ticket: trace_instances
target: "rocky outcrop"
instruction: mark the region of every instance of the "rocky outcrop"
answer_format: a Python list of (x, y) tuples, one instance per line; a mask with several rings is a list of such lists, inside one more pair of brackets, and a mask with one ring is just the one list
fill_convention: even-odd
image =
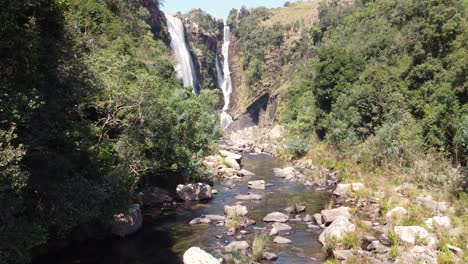
[(140, 207), (138, 204), (133, 204), (129, 209), (124, 215), (123, 213), (114, 215), (111, 225), (112, 229), (111, 232), (117, 236), (124, 237), (132, 234), (136, 232), (141, 228), (143, 223), (143, 219)]
[(355, 231), (355, 225), (350, 222), (347, 217), (343, 216), (339, 216), (320, 234), (319, 239), (319, 240), (323, 245), (326, 243), (327, 239), (329, 239), (333, 237), (337, 239), (338, 240), (340, 240), (347, 234)]
[(182, 200), (188, 201), (207, 200), (212, 198), (212, 190), (210, 185), (202, 183), (191, 183), (193, 184), (182, 185), (178, 185), (176, 191), (178, 198)]
[(191, 247), (185, 252), (183, 256), (183, 260), (184, 264), (221, 264), (221, 262), (205, 251), (201, 249), (198, 247)]

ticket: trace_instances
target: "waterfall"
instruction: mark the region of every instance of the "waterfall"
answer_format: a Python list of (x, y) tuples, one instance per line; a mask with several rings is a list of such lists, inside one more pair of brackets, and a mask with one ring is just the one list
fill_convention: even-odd
[[(222, 55), (224, 60), (223, 63), (223, 75), (221, 88), (223, 93), (224, 104), (221, 115), (221, 126), (226, 129), (233, 121), (232, 117), (226, 112), (229, 108), (232, 91), (232, 86), (231, 75), (229, 67), (229, 56), (230, 34), (230, 29), (227, 25), (224, 28), (224, 41), (222, 47)], [(220, 80), (220, 69), (217, 69), (218, 75), (218, 80)], [(217, 63), (217, 68), (220, 68), (218, 64)]]
[(192, 87), (193, 93), (199, 93), (199, 83), (197, 77), (193, 60), (186, 42), (185, 36), (185, 32), (183, 24), (181, 20), (169, 14), (165, 13), (168, 29), (171, 39), (171, 47), (173, 55), (177, 63), (175, 66), (175, 69), (178, 79), (182, 80), (184, 87)]

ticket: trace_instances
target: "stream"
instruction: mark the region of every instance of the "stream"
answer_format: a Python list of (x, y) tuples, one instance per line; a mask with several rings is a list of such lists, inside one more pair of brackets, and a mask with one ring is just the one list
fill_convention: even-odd
[[(251, 233), (243, 236), (241, 240), (251, 241), (255, 232), (254, 228), (267, 227), (268, 232), (272, 225), (262, 221), (263, 217), (269, 213), (277, 211), (282, 213), (286, 207), (295, 203), (300, 203), (306, 206), (306, 213), (312, 215), (321, 211), (331, 199), (330, 193), (317, 192), (299, 183), (290, 183), (273, 175), (273, 168), (281, 168), (285, 165), (283, 161), (266, 155), (243, 155), (242, 163), (244, 168), (255, 173), (254, 177), (246, 177), (241, 181), (216, 181), (213, 188), (219, 191), (210, 202), (186, 202), (177, 205), (177, 210), (153, 217), (151, 210), (145, 210), (145, 221), (143, 227), (138, 233), (123, 239), (115, 237), (107, 240), (91, 241), (79, 245), (71, 246), (53, 254), (47, 255), (34, 263), (39, 264), (71, 264), (75, 263), (94, 264), (147, 264), (163, 264), (182, 263), (182, 255), (190, 247), (197, 246), (217, 257), (222, 257), (222, 247), (237, 238), (225, 235), (226, 228), (213, 225), (200, 225), (192, 226), (188, 225), (189, 221), (203, 214), (212, 214), (223, 215), (225, 205), (233, 205), (237, 202), (234, 197), (238, 194), (246, 194), (250, 192), (264, 194), (263, 199), (258, 201), (247, 201), (242, 204), (247, 205), (249, 212), (248, 218), (256, 220), (256, 224), (246, 229)], [(282, 264), (301, 263), (322, 263), (324, 256), (321, 250), (321, 245), (317, 240), (319, 233), (307, 230), (307, 223), (290, 221), (288, 223), (292, 228), (289, 235), (279, 234), (293, 241), (289, 245), (278, 245), (271, 243), (269, 251), (278, 255), (278, 259), (274, 263)], [(249, 190), (246, 183), (250, 180), (264, 180), (268, 184), (274, 184), (263, 190)], [(216, 235), (223, 235), (219, 240)]]

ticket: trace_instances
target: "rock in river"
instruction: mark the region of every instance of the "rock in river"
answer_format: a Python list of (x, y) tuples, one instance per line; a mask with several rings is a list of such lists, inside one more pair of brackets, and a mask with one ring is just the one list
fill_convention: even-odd
[(278, 212), (274, 212), (267, 215), (263, 218), (263, 221), (268, 222), (287, 222), (289, 219), (289, 217), (285, 214)]
[(256, 189), (265, 190), (265, 181), (263, 180), (258, 180), (256, 181), (249, 181), (248, 184), (248, 188), (252, 189)]
[(138, 204), (133, 204), (129, 209), (126, 214), (118, 214), (114, 215), (111, 226), (112, 226), (112, 233), (121, 237), (125, 237), (126, 236), (134, 233), (138, 231), (142, 227), (143, 219), (140, 207)]
[(183, 260), (184, 264), (220, 264), (221, 262), (208, 253), (198, 247), (191, 247), (185, 252), (183, 256)]
[(281, 244), (285, 244), (292, 243), (292, 241), (286, 238), (279, 236), (277, 236), (273, 241), (274, 243)]
[(248, 213), (247, 207), (245, 206), (239, 205), (235, 205), (231, 206), (227, 205), (224, 207), (224, 211), (228, 218), (232, 218), (236, 216), (246, 216)]
[(273, 226), (273, 228), (279, 231), (288, 231), (292, 229), (291, 226), (287, 225), (287, 224), (275, 222), (272, 226)]
[(246, 241), (232, 241), (230, 244), (225, 247), (225, 251), (228, 252), (232, 252), (245, 250), (249, 248), (249, 243)]
[(258, 200), (262, 199), (262, 196), (258, 194), (249, 194), (247, 195), (237, 195), (235, 198), (235, 199), (240, 200)]
[(177, 186), (176, 192), (179, 199), (189, 201), (203, 200), (207, 200), (212, 198), (212, 190), (210, 185), (202, 183), (193, 183), (191, 184), (183, 185), (181, 184)]

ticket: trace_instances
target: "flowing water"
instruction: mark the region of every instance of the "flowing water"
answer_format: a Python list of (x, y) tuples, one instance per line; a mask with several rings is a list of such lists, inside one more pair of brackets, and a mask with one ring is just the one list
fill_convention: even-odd
[[(198, 246), (217, 257), (221, 257), (221, 247), (236, 238), (225, 235), (226, 228), (209, 225), (190, 226), (187, 222), (203, 214), (214, 214), (223, 215), (224, 205), (232, 205), (236, 203), (235, 195), (248, 193), (247, 180), (262, 180), (275, 185), (264, 190), (250, 191), (265, 195), (261, 201), (250, 201), (243, 204), (248, 206), (249, 217), (257, 222), (255, 226), (249, 227), (251, 234), (241, 239), (251, 242), (255, 227), (266, 227), (270, 228), (270, 224), (265, 223), (261, 220), (266, 214), (276, 211), (282, 212), (288, 205), (298, 202), (306, 206), (307, 213), (312, 215), (323, 209), (330, 199), (330, 194), (316, 192), (298, 183), (288, 183), (277, 177), (273, 176), (273, 168), (285, 166), (282, 161), (265, 155), (248, 155), (243, 157), (242, 161), (244, 168), (258, 175), (233, 182), (221, 181), (215, 183), (214, 188), (220, 192), (210, 202), (187, 202), (178, 205), (177, 210), (155, 217), (150, 210), (145, 211), (145, 218), (144, 227), (137, 233), (124, 239), (116, 238), (105, 241), (94, 241), (81, 245), (73, 246), (39, 260), (34, 264), (70, 264), (74, 263), (91, 264), (174, 264), (182, 263), (182, 255), (189, 247)], [(293, 241), (288, 245), (271, 245), (270, 252), (276, 253), (279, 257), (275, 263), (280, 264), (307, 263), (321, 263), (323, 259), (321, 246), (317, 240), (319, 234), (307, 231), (306, 224), (302, 222), (291, 222), (287, 223), (293, 228), (289, 236), (282, 235)], [(221, 240), (215, 237), (222, 234)]]
[(168, 29), (171, 39), (171, 49), (174, 57), (177, 63), (175, 66), (176, 73), (178, 79), (182, 80), (184, 87), (192, 87), (194, 93), (199, 93), (199, 83), (196, 72), (193, 60), (186, 42), (185, 35), (185, 30), (183, 24), (181, 20), (169, 14), (165, 13)]
[[(229, 57), (230, 35), (230, 29), (227, 25), (224, 28), (224, 41), (222, 46), (223, 66), (223, 79), (221, 88), (223, 93), (224, 104), (221, 115), (221, 126), (226, 129), (233, 121), (232, 117), (227, 113), (229, 109), (232, 91), (232, 87), (231, 74), (229, 67)], [(217, 62), (218, 79), (220, 81), (219, 66)]]

